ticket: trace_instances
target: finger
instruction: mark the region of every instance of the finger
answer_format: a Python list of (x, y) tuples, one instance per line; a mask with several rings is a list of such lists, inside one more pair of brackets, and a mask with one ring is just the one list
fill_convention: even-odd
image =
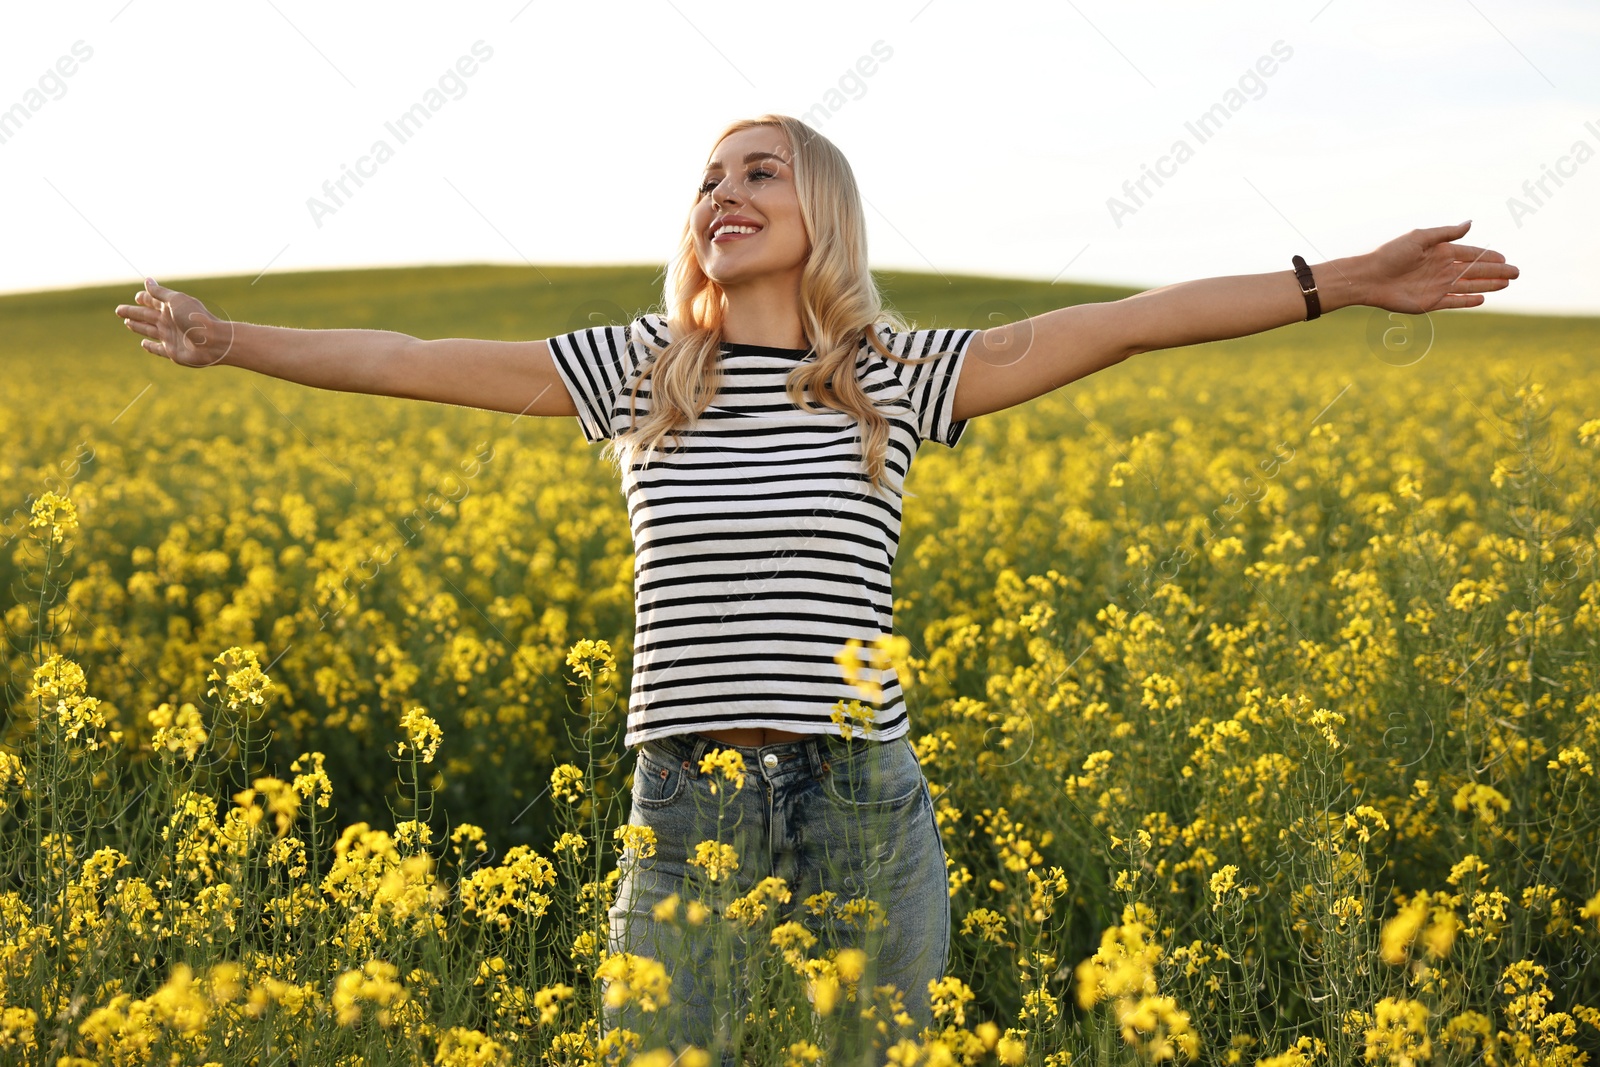
[(1482, 295), (1451, 295), (1443, 298), (1430, 310), (1440, 310), (1475, 307), (1481, 305), (1485, 299)]
[(146, 337), (155, 338), (159, 337), (159, 332), (156, 326), (141, 323), (131, 319), (124, 320), (127, 327), (134, 332)]
[(171, 299), (176, 295), (176, 291), (160, 285), (152, 278), (146, 277), (146, 288), (149, 293), (161, 300), (166, 301)]
[(1506, 262), (1504, 256), (1493, 250), (1471, 246), (1451, 244), (1446, 248), (1456, 259), (1500, 263)]
[(140, 344), (146, 351), (159, 356), (165, 357), (166, 353), (162, 349), (162, 343), (151, 339), (142, 339)]
[(1457, 278), (1481, 278), (1514, 279), (1520, 275), (1520, 271), (1516, 266), (1501, 262), (1477, 262), (1467, 264), (1458, 271)]
[(1481, 279), (1458, 279), (1450, 285), (1451, 294), (1483, 293), (1507, 288), (1510, 284), (1509, 279), (1497, 278), (1485, 278)]
[(1472, 225), (1470, 221), (1450, 226), (1435, 227), (1419, 230), (1419, 234), (1430, 244), (1454, 240), (1466, 234)]
[(137, 306), (119, 305), (115, 313), (127, 320), (135, 320), (148, 323), (156, 322), (161, 315), (158, 311)]

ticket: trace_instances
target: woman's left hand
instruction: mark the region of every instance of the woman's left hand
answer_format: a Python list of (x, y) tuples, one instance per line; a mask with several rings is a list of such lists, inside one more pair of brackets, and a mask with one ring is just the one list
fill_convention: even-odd
[(1493, 250), (1451, 243), (1468, 233), (1471, 221), (1451, 226), (1414, 230), (1389, 242), (1367, 255), (1367, 289), (1362, 303), (1400, 313), (1419, 314), (1442, 309), (1476, 307), (1484, 302), (1482, 293), (1504, 289), (1520, 274), (1518, 268), (1507, 263), (1503, 255)]

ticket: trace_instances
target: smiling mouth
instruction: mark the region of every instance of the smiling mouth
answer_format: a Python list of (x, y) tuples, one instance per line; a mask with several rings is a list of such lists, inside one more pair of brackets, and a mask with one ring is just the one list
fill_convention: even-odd
[(764, 227), (756, 227), (753, 232), (735, 232), (731, 231), (714, 234), (710, 239), (711, 243), (716, 244), (726, 243), (745, 238), (755, 236), (764, 231)]

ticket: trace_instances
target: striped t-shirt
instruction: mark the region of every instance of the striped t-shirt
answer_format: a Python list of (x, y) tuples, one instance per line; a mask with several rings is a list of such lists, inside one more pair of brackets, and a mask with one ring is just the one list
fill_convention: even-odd
[[(891, 353), (913, 357), (945, 352), (923, 364), (887, 361), (862, 338), (856, 367), (867, 395), (882, 405), (890, 427), (885, 463), (887, 494), (873, 494), (861, 460), (861, 435), (852, 416), (816, 403), (808, 414), (785, 395), (785, 377), (811, 351), (723, 343), (721, 387), (695, 425), (678, 431), (644, 466), (637, 456), (622, 478), (633, 537), (636, 625), (625, 746), (681, 732), (764, 726), (801, 733), (839, 733), (831, 716), (837, 702), (873, 704), (846, 679), (835, 657), (851, 637), (866, 643), (893, 633), (891, 571), (900, 541), (902, 488), (911, 460), (924, 439), (955, 448), (967, 424), (952, 418), (956, 385), (974, 330), (931, 329), (897, 333), (880, 323), (879, 336)], [(666, 316), (648, 313), (625, 326), (594, 327), (547, 339), (559, 375), (572, 395), (585, 438), (596, 444), (628, 430), (630, 394), (641, 369), (669, 339)], [(908, 733), (909, 723), (899, 681), (892, 667), (862, 677), (881, 683), (881, 696), (865, 736), (887, 742)], [(641, 418), (649, 409), (650, 382), (645, 382), (635, 403)]]

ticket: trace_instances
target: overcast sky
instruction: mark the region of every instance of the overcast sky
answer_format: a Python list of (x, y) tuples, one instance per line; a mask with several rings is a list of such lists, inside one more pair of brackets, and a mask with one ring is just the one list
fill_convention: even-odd
[(693, 0), (336, 4), (296, 0), (88, 0), (14, 6), (0, 51), (0, 183), (5, 200), (0, 292), (222, 274), (414, 263), (663, 264), (671, 252), (713, 137), (728, 120), (771, 111), (803, 117), (846, 152), (864, 193), (874, 267), (1159, 286), (1195, 277), (1286, 269), (1297, 252), (1312, 262), (1365, 252), (1412, 228), (1474, 220), (1466, 242), (1502, 250), (1523, 277), (1486, 307), (1600, 313), (1600, 63), (1600, 6), (1589, 0), (1290, 0), (1222, 3), (964, 0), (732, 5)]

